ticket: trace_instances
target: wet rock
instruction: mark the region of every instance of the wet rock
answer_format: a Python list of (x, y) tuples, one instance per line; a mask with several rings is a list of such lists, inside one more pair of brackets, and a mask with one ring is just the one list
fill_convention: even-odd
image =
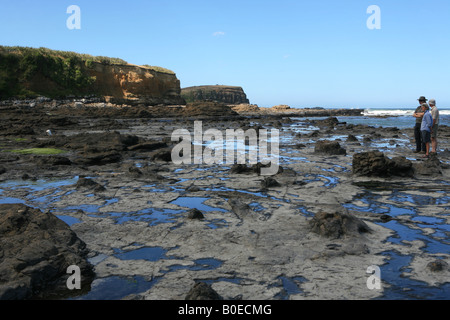
[(197, 282), (191, 289), (188, 293), (185, 298), (185, 300), (223, 300), (223, 299), (210, 285), (203, 282)]
[[(261, 168), (267, 168), (271, 166), (271, 164), (263, 164), (259, 162), (249, 167), (249, 166), (243, 164), (235, 164), (231, 167), (230, 172), (230, 173), (239, 174), (244, 174), (255, 173), (258, 175), (262, 174), (261, 173)], [(277, 173), (279, 173), (283, 172), (283, 168), (280, 166), (278, 166), (278, 169)]]
[(329, 118), (322, 120), (317, 120), (313, 122), (318, 126), (331, 127), (333, 128), (339, 124), (339, 120), (335, 117), (329, 117)]
[(330, 238), (336, 239), (341, 238), (345, 236), (350, 236), (352, 237), (360, 235), (360, 234), (370, 232), (370, 228), (368, 227), (366, 223), (350, 214), (337, 212), (331, 213), (324, 212), (322, 211), (315, 215), (310, 222), (311, 231), (325, 237)]
[(89, 153), (81, 154), (81, 157), (78, 158), (74, 160), (74, 163), (78, 165), (95, 166), (101, 166), (113, 163), (117, 163), (121, 161), (123, 157), (122, 156), (119, 152), (117, 152), (111, 151), (113, 152), (95, 153)]
[(64, 147), (69, 149), (82, 150), (86, 153), (91, 154), (108, 152), (115, 151), (117, 152), (126, 151), (129, 147), (134, 146), (140, 143), (139, 137), (132, 135), (123, 135), (118, 132), (106, 132), (102, 133), (83, 133), (70, 137), (65, 137), (64, 140), (65, 142)]
[(359, 140), (356, 138), (357, 137), (351, 134), (349, 134), (347, 138), (347, 142), (356, 142)]
[(195, 208), (191, 209), (188, 212), (187, 218), (190, 219), (195, 219), (199, 220), (204, 219), (204, 217), (203, 213), (199, 210)]
[(432, 262), (430, 262), (427, 266), (428, 269), (433, 272), (439, 272), (444, 271), (449, 269), (449, 267), (448, 263), (442, 260), (439, 259)]
[(197, 192), (201, 190), (201, 188), (197, 186), (193, 185), (189, 186), (187, 189), (186, 187), (186, 191), (191, 192)]
[(4, 167), (0, 167), (0, 175), (6, 173), (6, 169)]
[(144, 151), (153, 151), (159, 149), (168, 147), (167, 146), (167, 144), (163, 142), (142, 142), (144, 143), (139, 143), (139, 144), (128, 147), (128, 150), (131, 151), (137, 151), (135, 150)]
[(37, 165), (42, 166), (70, 166), (72, 163), (68, 158), (60, 156), (47, 156), (43, 157), (41, 156), (37, 156), (32, 158)]
[(86, 190), (92, 190), (96, 192), (99, 192), (107, 190), (104, 187), (93, 180), (88, 178), (80, 178), (76, 184), (76, 189), (81, 190), (79, 189)]
[(45, 213), (21, 204), (1, 204), (0, 209), (0, 299), (13, 300), (34, 298), (38, 295), (42, 298), (51, 291), (53, 292), (61, 290), (68, 294), (66, 283), (68, 278), (67, 268), (72, 265), (78, 266), (81, 271), (81, 286), (90, 285), (93, 275), (92, 266), (86, 261), (87, 253), (86, 244), (62, 221), (49, 212)]
[(382, 152), (376, 151), (372, 151), (355, 154), (353, 157), (352, 170), (353, 168), (353, 174), (364, 176), (372, 176), (385, 177), (394, 176), (411, 177), (414, 175), (414, 171), (412, 167), (412, 162), (403, 157), (397, 157), (390, 159), (385, 156)]
[(430, 157), (426, 159), (426, 160), (419, 163), (416, 163), (413, 165), (415, 174), (418, 175), (431, 176), (435, 176), (442, 175), (442, 166), (440, 161), (436, 154), (430, 154)]
[(167, 162), (171, 162), (172, 160), (172, 155), (170, 150), (160, 150), (152, 155), (151, 158), (153, 160), (158, 160)]
[(346, 155), (346, 150), (340, 146), (339, 142), (335, 141), (334, 141), (321, 140), (316, 143), (315, 148), (315, 153), (333, 155)]
[(246, 165), (244, 164), (235, 164), (231, 167), (230, 172), (230, 173), (237, 174), (249, 173), (253, 170)]
[(278, 182), (278, 181), (271, 177), (265, 177), (261, 183), (262, 190), (263, 189), (267, 189), (273, 187), (277, 187), (281, 186)]

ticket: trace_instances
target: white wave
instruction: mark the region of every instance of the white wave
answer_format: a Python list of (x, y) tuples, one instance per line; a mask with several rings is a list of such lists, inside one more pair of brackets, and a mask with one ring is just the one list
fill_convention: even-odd
[[(363, 113), (364, 116), (394, 116), (392, 117), (399, 116), (412, 116), (415, 111), (416, 110), (410, 109), (407, 110), (403, 109), (365, 109)], [(450, 110), (439, 110), (441, 116), (442, 115), (450, 115)]]

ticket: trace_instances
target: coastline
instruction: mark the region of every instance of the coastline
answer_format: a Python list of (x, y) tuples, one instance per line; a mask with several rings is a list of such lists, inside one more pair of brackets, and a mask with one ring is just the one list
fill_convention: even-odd
[[(423, 299), (430, 295), (447, 299), (449, 270), (431, 271), (428, 266), (437, 260), (450, 263), (446, 229), (450, 223), (447, 212), (450, 200), (445, 191), (448, 187), (450, 155), (445, 150), (438, 154), (439, 164), (436, 172), (425, 171), (423, 160), (411, 152), (412, 130), (387, 128), (380, 130), (364, 125), (351, 125), (330, 119), (305, 119), (309, 117), (329, 117), (328, 110), (304, 110), (300, 113), (270, 112), (251, 116), (241, 114), (222, 117), (179, 115), (180, 105), (167, 110), (162, 107), (141, 108), (113, 107), (105, 109), (76, 105), (67, 105), (2, 106), (2, 116), (0, 194), (3, 203), (18, 202), (36, 207), (68, 221), (70, 227), (87, 246), (89, 262), (93, 265), (96, 276), (89, 292), (71, 299), (120, 299), (183, 300), (195, 282), (204, 281), (225, 299), (260, 300), (291, 299), (387, 299), (396, 298)], [(176, 165), (163, 159), (164, 152), (174, 146), (169, 137), (176, 128), (192, 129), (194, 119), (206, 119), (204, 127), (216, 129), (259, 127), (280, 129), (280, 166), (284, 169), (273, 177), (279, 185), (264, 184), (265, 179), (255, 171), (234, 172), (231, 165)], [(404, 157), (414, 169), (414, 176), (359, 176), (353, 172), (355, 154), (380, 150), (388, 158)], [(350, 230), (337, 237), (326, 237), (313, 231), (311, 226), (321, 212), (350, 214), (366, 224), (370, 232), (361, 233)], [(381, 267), (382, 290), (370, 290), (367, 286), (367, 268), (374, 265)], [(316, 153), (317, 141), (337, 141), (346, 154)], [(59, 155), (15, 154), (11, 150), (51, 147), (65, 151)], [(81, 178), (90, 178), (103, 188), (76, 187)], [(442, 150), (449, 149), (450, 128), (443, 128)], [(188, 211), (195, 208), (203, 213), (203, 220), (188, 219)], [(339, 109), (335, 115), (344, 116), (349, 111)], [(51, 136), (45, 132), (50, 126), (53, 132)], [(67, 299), (62, 292), (59, 299)]]

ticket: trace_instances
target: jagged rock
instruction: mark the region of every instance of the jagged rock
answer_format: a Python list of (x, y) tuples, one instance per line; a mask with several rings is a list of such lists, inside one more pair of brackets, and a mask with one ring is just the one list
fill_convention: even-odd
[(55, 291), (62, 290), (68, 295), (69, 291), (65, 285), (68, 278), (67, 268), (72, 265), (78, 266), (81, 271), (81, 283), (83, 287), (89, 286), (93, 276), (92, 266), (88, 262), (86, 258), (88, 252), (85, 243), (61, 220), (52, 214), (28, 207), (22, 204), (1, 204), (0, 209), (0, 299), (13, 300), (30, 299), (38, 296), (43, 298), (48, 294), (47, 290)]
[(346, 155), (346, 150), (340, 146), (339, 142), (335, 141), (334, 141), (321, 140), (316, 143), (315, 148), (315, 153), (323, 154), (336, 155)]
[(92, 190), (96, 192), (99, 192), (107, 190), (104, 187), (93, 180), (88, 178), (80, 178), (76, 184), (76, 189), (81, 190), (79, 189), (88, 190)]
[(436, 154), (430, 154), (430, 157), (426, 159), (426, 160), (419, 163), (416, 163), (413, 165), (415, 174), (417, 175), (434, 176), (441, 175), (442, 173), (441, 163)]
[(355, 154), (353, 157), (353, 162), (352, 166), (353, 170), (353, 174), (364, 176), (372, 176), (385, 177), (394, 176), (411, 177), (415, 174), (412, 166), (412, 162), (403, 157), (397, 157), (390, 159), (385, 156), (382, 152), (376, 151), (371, 151)]
[(223, 300), (223, 299), (210, 285), (203, 282), (197, 282), (191, 289), (188, 293), (185, 298), (185, 300)]
[(274, 178), (270, 177), (265, 177), (261, 183), (262, 190), (263, 189), (265, 189), (273, 187), (279, 187), (280, 185)]
[(332, 213), (328, 213), (322, 211), (315, 215), (310, 222), (311, 231), (325, 237), (337, 239), (346, 236), (357, 236), (363, 233), (371, 232), (369, 228), (366, 223), (352, 215), (345, 213), (336, 212)]

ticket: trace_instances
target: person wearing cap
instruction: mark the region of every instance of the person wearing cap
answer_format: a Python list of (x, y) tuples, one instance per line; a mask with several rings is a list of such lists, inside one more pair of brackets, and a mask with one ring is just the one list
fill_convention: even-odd
[(429, 106), (426, 102), (421, 105), (423, 113), (423, 115), (421, 125), (422, 142), (426, 145), (424, 158), (428, 158), (429, 157), (429, 153), (431, 140), (431, 131), (433, 124), (433, 119), (431, 114), (429, 111)]
[(432, 153), (436, 153), (437, 151), (437, 134), (439, 126), (439, 111), (437, 107), (436, 108), (436, 103), (435, 99), (429, 99), (429, 104), (431, 108), (431, 114), (433, 119), (433, 123), (431, 133), (431, 145)]
[(422, 142), (421, 126), (424, 113), (422, 110), (422, 104), (427, 102), (428, 100), (423, 96), (421, 96), (418, 100), (420, 104), (416, 109), (413, 115), (416, 119), (416, 121), (414, 129), (414, 134), (416, 145), (416, 149), (415, 153), (426, 153), (425, 148), (426, 150), (426, 145)]

